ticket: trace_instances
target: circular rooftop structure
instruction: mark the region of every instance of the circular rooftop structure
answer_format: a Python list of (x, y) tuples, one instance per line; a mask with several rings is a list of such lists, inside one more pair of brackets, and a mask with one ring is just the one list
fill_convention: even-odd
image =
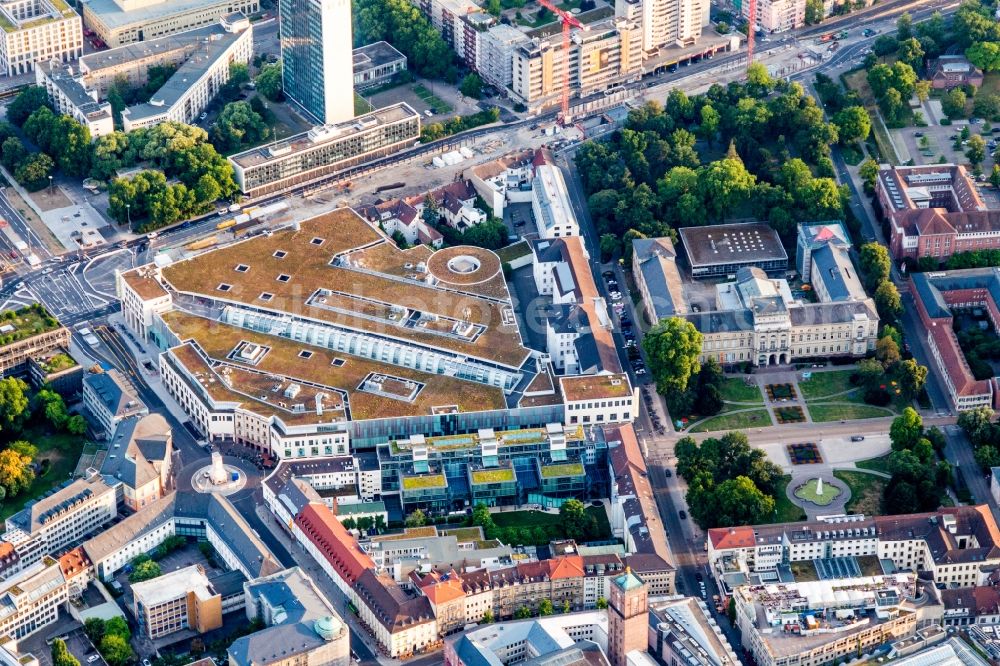
[(314, 621), (314, 629), (320, 637), (327, 641), (331, 641), (341, 634), (343, 627), (343, 623), (338, 619), (332, 616), (324, 616)]
[(436, 278), (439, 282), (456, 285), (472, 285), (482, 283), (496, 276), (501, 270), (501, 262), (498, 256), (489, 250), (472, 246), (457, 246), (436, 251), (427, 262), (428, 272)]

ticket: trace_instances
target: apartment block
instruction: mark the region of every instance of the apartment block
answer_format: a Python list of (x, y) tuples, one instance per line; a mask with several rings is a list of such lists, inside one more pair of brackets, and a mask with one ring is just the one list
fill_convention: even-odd
[(236, 12), (250, 16), (260, 11), (259, 0), (210, 0), (196, 2), (192, 0), (175, 1), (167, 0), (90, 0), (83, 4), (83, 22), (105, 44), (112, 49), (138, 42), (155, 40), (175, 34), (217, 24), (225, 17)]
[(484, 82), (501, 90), (509, 88), (513, 82), (513, 61), (515, 48), (529, 40), (528, 36), (523, 32), (512, 26), (503, 23), (492, 26), (480, 35), (475, 68)]
[(740, 629), (743, 647), (751, 653), (757, 665), (776, 666), (793, 662), (805, 666), (817, 666), (871, 651), (885, 644), (914, 633), (917, 627), (917, 613), (913, 601), (917, 595), (914, 574), (898, 574), (890, 576), (862, 577), (799, 583), (739, 587), (732, 593), (736, 609), (736, 624)]
[(70, 596), (70, 586), (58, 561), (52, 557), (46, 556), (18, 573), (4, 580), (0, 586), (0, 631), (3, 635), (21, 639), (57, 620), (60, 610), (65, 608)]
[(128, 379), (118, 370), (112, 369), (105, 372), (89, 373), (83, 378), (83, 402), (93, 419), (95, 430), (102, 432), (105, 439), (110, 439), (123, 421), (131, 417), (147, 415), (149, 411), (147, 406), (140, 399)]
[(245, 195), (256, 197), (306, 183), (397, 152), (413, 145), (420, 137), (420, 115), (404, 102), (350, 120), (330, 125), (324, 125), (286, 139), (230, 156), (237, 184)]
[(141, 632), (152, 641), (177, 632), (189, 629), (201, 634), (222, 627), (222, 595), (214, 589), (206, 575), (204, 568), (197, 564), (167, 573), (157, 578), (132, 584), (132, 610)]
[(563, 50), (560, 34), (519, 44), (513, 48), (511, 98), (534, 110), (558, 104), (561, 100), (564, 72), (567, 68), (571, 97), (584, 97), (607, 90), (621, 84), (639, 80), (642, 73), (641, 37), (638, 25), (626, 19), (617, 18), (590, 25), (587, 31), (577, 30), (572, 32), (568, 58)]
[(874, 557), (892, 562), (897, 571), (925, 572), (936, 583), (951, 587), (973, 587), (983, 585), (1000, 564), (1000, 533), (988, 507), (984, 506), (943, 507), (932, 513), (868, 517), (858, 515), (832, 516), (818, 521), (762, 526), (709, 529), (707, 544), (708, 559), (713, 573), (723, 589), (729, 589), (788, 563), (836, 558)]
[(49, 61), (35, 68), (35, 84), (45, 88), (56, 111), (61, 114), (69, 115), (87, 128), (92, 138), (107, 135), (114, 131), (113, 116), (110, 103), (100, 101), (96, 92), (87, 88), (81, 81), (82, 77), (70, 66)]
[(2, 33), (0, 40), (0, 71), (11, 77), (30, 73), (38, 62), (58, 61), (65, 64), (75, 60), (83, 54), (83, 38), (80, 16), (63, 0), (11, 0), (0, 3), (0, 29)]
[[(805, 26), (805, 0), (758, 0), (756, 21), (761, 30), (771, 33), (783, 32)], [(745, 18), (749, 18), (749, 3), (742, 3), (742, 13)]]
[(705, 0), (616, 0), (615, 5), (616, 16), (632, 20), (641, 27), (641, 46), (643, 57), (651, 59), (671, 48), (693, 46), (701, 36), (702, 30), (709, 22), (709, 3)]
[(78, 479), (47, 496), (29, 503), (21, 511), (6, 519), (3, 540), (13, 545), (23, 565), (34, 563), (50, 553), (54, 553), (94, 531), (118, 515), (117, 507), (116, 488), (96, 473), (85, 479)]
[(11, 310), (0, 312), (0, 376), (25, 376), (28, 371), (30, 359), (70, 345), (71, 333), (39, 305), (26, 307), (15, 311)]

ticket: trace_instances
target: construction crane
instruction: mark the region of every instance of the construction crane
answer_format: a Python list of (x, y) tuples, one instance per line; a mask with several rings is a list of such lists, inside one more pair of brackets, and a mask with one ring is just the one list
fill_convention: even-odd
[(749, 68), (753, 61), (756, 27), (757, 23), (756, 20), (757, 0), (749, 0), (749, 10), (747, 38), (747, 70), (749, 73)]
[(563, 62), (561, 98), (561, 115), (560, 122), (565, 125), (569, 120), (569, 92), (570, 30), (571, 26), (588, 31), (588, 27), (584, 25), (570, 13), (557, 7), (551, 0), (538, 0), (543, 7), (553, 12), (561, 22), (562, 30), (562, 40)]

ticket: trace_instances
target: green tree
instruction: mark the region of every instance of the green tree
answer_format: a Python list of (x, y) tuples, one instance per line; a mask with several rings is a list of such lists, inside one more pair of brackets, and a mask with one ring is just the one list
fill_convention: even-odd
[(603, 261), (609, 261), (620, 247), (620, 242), (617, 236), (613, 234), (608, 233), (600, 235), (599, 244)]
[(984, 41), (972, 44), (965, 52), (966, 56), (971, 63), (985, 71), (995, 71), (1000, 70), (1000, 42), (994, 41)]
[(538, 611), (538, 615), (543, 617), (552, 615), (554, 613), (554, 609), (552, 601), (548, 599), (544, 599), (539, 602)]
[(6, 115), (9, 122), (19, 127), (36, 111), (43, 107), (52, 108), (45, 88), (38, 86), (28, 86), (20, 92), (17, 96), (7, 107)]
[(526, 606), (521, 606), (515, 611), (514, 616), (515, 619), (529, 619), (532, 615), (531, 610)]
[(421, 527), (427, 524), (427, 519), (424, 513), (421, 509), (416, 509), (406, 517), (405, 522), (406, 527)]
[(874, 296), (874, 300), (880, 316), (885, 321), (894, 321), (902, 311), (902, 303), (900, 295), (896, 286), (889, 280), (881, 282), (876, 289)]
[(581, 501), (574, 499), (569, 499), (564, 502), (560, 508), (560, 514), (561, 524), (567, 537), (574, 539), (581, 539), (585, 533), (586, 518), (585, 507)]
[(916, 81), (914, 88), (914, 94), (921, 103), (926, 102), (929, 97), (931, 86), (930, 82), (925, 80)]
[(909, 12), (905, 12), (897, 18), (897, 32), (896, 37), (897, 41), (903, 41), (912, 38), (913, 34), (913, 22), (912, 17)]
[(265, 141), (271, 137), (271, 129), (265, 124), (261, 115), (254, 111), (249, 103), (244, 101), (236, 101), (226, 105), (213, 126), (211, 134), (211, 140), (216, 149), (222, 152), (235, 152), (246, 146), (253, 146)]
[(833, 122), (837, 125), (839, 140), (846, 145), (867, 138), (871, 130), (871, 120), (867, 111), (861, 106), (848, 106), (836, 113), (833, 118)]
[(561, 613), (566, 614), (570, 613), (572, 609), (571, 602), (567, 599), (565, 599), (561, 607)]
[(743, 475), (720, 483), (713, 494), (715, 501), (715, 525), (724, 527), (740, 525), (757, 524), (771, 520), (775, 509), (775, 502), (773, 497), (766, 495), (748, 478)]
[(17, 137), (7, 137), (0, 146), (0, 161), (8, 171), (14, 171), (24, 160), (28, 154), (27, 150), (21, 140)]
[(901, 358), (899, 347), (894, 339), (888, 336), (884, 336), (876, 342), (875, 358), (882, 364), (884, 368), (889, 368), (899, 361)]
[(859, 385), (871, 389), (875, 388), (883, 382), (885, 370), (881, 363), (875, 359), (862, 359), (857, 365), (858, 381)]
[(965, 154), (974, 168), (978, 168), (985, 159), (986, 155), (986, 145), (984, 140), (980, 135), (976, 134), (971, 136), (968, 141), (967, 149)]
[(60, 638), (55, 638), (51, 645), (51, 656), (53, 666), (81, 666), (76, 657), (69, 652), (64, 641)]
[(255, 81), (256, 88), (259, 93), (269, 100), (274, 101), (281, 101), (282, 97), (282, 65), (280, 61), (272, 64), (267, 64), (262, 67)]
[(808, 25), (815, 25), (821, 23), (825, 15), (825, 10), (823, 0), (806, 0), (805, 9), (805, 20)]
[(483, 92), (483, 82), (479, 75), (475, 73), (470, 73), (465, 76), (461, 82), (459, 89), (462, 95), (476, 99), (481, 99)]
[(912, 37), (905, 40), (901, 40), (898, 45), (897, 56), (900, 61), (905, 63), (915, 70), (919, 70), (923, 68), (924, 52), (920, 41)]
[(23, 160), (13, 174), (15, 179), (28, 190), (34, 192), (46, 187), (49, 183), (49, 178), (55, 166), (53, 161), (46, 153), (34, 153)]
[(642, 343), (643, 349), (649, 362), (660, 393), (681, 392), (686, 390), (689, 379), (700, 370), (699, 357), (701, 353), (703, 336), (690, 321), (677, 317), (662, 320), (652, 327), (644, 337)]
[(892, 450), (897, 451), (912, 449), (923, 434), (922, 418), (912, 407), (906, 407), (901, 414), (893, 420), (889, 432)]
[(450, 80), (455, 83), (456, 72), (453, 62), (453, 51), (427, 18), (415, 7), (406, 0), (358, 0), (354, 6), (354, 34), (355, 46), (387, 39), (408, 58), (408, 65), (411, 70), (424, 77)]
[(863, 161), (859, 167), (859, 174), (863, 179), (866, 191), (870, 192), (874, 192), (875, 184), (877, 180), (879, 171), (879, 164), (873, 159), (870, 156)]
[(355, 519), (351, 517), (349, 517), (341, 521), (342, 525), (348, 530), (352, 530), (356, 528), (357, 525)]
[(494, 615), (492, 609), (487, 608), (484, 613), (480, 620), (480, 624), (492, 624), (495, 620)]
[(134, 583), (152, 579), (160, 576), (162, 572), (159, 564), (151, 560), (146, 560), (134, 565), (133, 571), (129, 574), (129, 581)]
[(965, 116), (965, 107), (967, 99), (966, 95), (963, 89), (956, 87), (946, 93), (941, 101), (943, 112), (950, 118), (954, 120)]
[(859, 255), (860, 266), (865, 276), (865, 283), (868, 290), (873, 291), (883, 282), (888, 280), (891, 267), (891, 259), (887, 248), (875, 242), (870, 242), (861, 247)]
[(918, 364), (914, 359), (908, 359), (900, 362), (896, 367), (894, 373), (901, 390), (905, 396), (911, 399), (918, 395), (921, 390), (925, 385), (928, 373), (928, 367)]
[(0, 452), (0, 484), (5, 488), (7, 496), (12, 497), (27, 489), (35, 477), (30, 467), (31, 459), (20, 454), (16, 451), (9, 448)]
[(603, 610), (608, 608), (608, 602), (603, 596), (599, 596), (596, 601), (596, 609)]
[(133, 652), (128, 642), (120, 636), (111, 634), (112, 635), (105, 635), (102, 639), (98, 647), (101, 654), (110, 666), (124, 666), (133, 658)]
[(14, 377), (0, 379), (0, 430), (5, 430), (16, 433), (20, 431), (29, 414), (28, 385), (21, 379)]
[(740, 159), (727, 157), (708, 164), (699, 174), (699, 186), (706, 209), (711, 219), (720, 219), (748, 201), (754, 190), (756, 179), (754, 175), (748, 171)]

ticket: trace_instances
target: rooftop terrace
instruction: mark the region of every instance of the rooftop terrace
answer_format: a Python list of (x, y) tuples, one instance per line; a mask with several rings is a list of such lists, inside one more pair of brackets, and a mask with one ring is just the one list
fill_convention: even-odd
[(60, 327), (58, 320), (51, 316), (43, 306), (37, 304), (14, 310), (6, 310), (0, 313), (0, 344), (9, 344), (54, 330)]

